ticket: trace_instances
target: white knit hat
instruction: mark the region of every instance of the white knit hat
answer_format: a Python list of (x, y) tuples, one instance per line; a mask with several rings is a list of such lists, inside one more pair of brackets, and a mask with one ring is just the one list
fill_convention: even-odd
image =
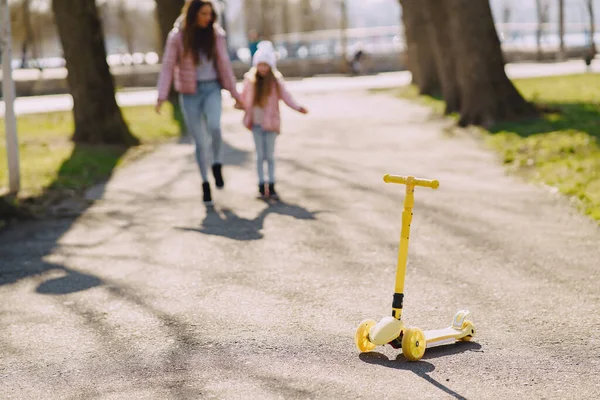
[(257, 46), (257, 50), (253, 58), (253, 66), (256, 67), (260, 63), (266, 63), (274, 70), (276, 69), (277, 59), (277, 55), (274, 48), (272, 42), (268, 41), (260, 41)]

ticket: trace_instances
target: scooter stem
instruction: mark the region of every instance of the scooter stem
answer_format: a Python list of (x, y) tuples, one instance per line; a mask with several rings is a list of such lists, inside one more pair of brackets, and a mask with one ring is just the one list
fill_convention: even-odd
[(403, 305), (404, 292), (403, 294), (407, 262), (410, 231), (413, 213), (414, 199), (414, 190), (415, 186), (429, 187), (436, 190), (439, 186), (439, 182), (435, 180), (417, 179), (412, 176), (398, 176), (387, 174), (384, 177), (384, 182), (389, 183), (406, 184), (406, 192), (402, 214), (402, 224), (398, 256), (395, 287), (394, 295), (392, 305), (392, 316), (400, 321), (401, 317)]

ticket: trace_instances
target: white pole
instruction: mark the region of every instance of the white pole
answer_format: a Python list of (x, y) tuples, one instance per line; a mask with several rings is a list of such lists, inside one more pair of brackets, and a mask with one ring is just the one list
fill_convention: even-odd
[(2, 16), (2, 45), (2, 59), (3, 69), (2, 90), (5, 107), (5, 114), (6, 142), (9, 177), (9, 194), (17, 194), (20, 189), (19, 154), (16, 123), (16, 119), (14, 109), (15, 87), (12, 77), (12, 69), (11, 65), (12, 59), (12, 39), (10, 21), (10, 14), (7, 0), (0, 0), (0, 9)]

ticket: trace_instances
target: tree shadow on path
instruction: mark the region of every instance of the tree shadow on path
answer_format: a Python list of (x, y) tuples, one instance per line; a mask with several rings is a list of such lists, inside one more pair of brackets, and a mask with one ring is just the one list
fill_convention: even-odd
[(46, 221), (33, 221), (23, 224), (17, 229), (10, 229), (0, 233), (0, 286), (16, 283), (26, 278), (50, 274), (48, 278), (39, 284), (36, 289), (37, 293), (54, 295), (74, 293), (84, 291), (96, 287), (104, 285), (103, 280), (97, 276), (80, 272), (62, 265), (47, 262), (43, 259), (49, 255), (58, 247), (57, 242), (70, 228), (75, 219), (61, 219)]
[(481, 345), (475, 342), (460, 342), (453, 345), (435, 347), (427, 350), (420, 362), (410, 362), (405, 360), (401, 353), (394, 360), (390, 360), (385, 354), (374, 352), (360, 353), (359, 358), (366, 363), (379, 365), (394, 369), (411, 371), (415, 374), (449, 395), (457, 399), (466, 400), (466, 398), (433, 378), (429, 374), (435, 370), (435, 366), (432, 364), (423, 360), (431, 359), (450, 355), (468, 351), (477, 351), (481, 349)]

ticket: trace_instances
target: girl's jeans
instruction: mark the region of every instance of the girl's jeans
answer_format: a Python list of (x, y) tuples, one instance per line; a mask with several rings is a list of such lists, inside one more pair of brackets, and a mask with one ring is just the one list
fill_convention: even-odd
[(214, 81), (199, 81), (196, 94), (180, 94), (180, 101), (185, 121), (187, 128), (194, 140), (196, 145), (195, 154), (203, 182), (208, 182), (208, 168), (206, 156), (206, 150), (208, 136), (206, 133), (207, 129), (212, 139), (212, 148), (213, 164), (222, 164), (222, 152), (221, 115), (222, 109), (221, 84), (216, 80)]
[(265, 131), (260, 125), (253, 125), (252, 130), (256, 147), (256, 156), (258, 179), (260, 185), (265, 184), (264, 173), (264, 161), (266, 161), (268, 166), (269, 183), (275, 184), (275, 166), (274, 157), (275, 141), (277, 134), (271, 131)]

